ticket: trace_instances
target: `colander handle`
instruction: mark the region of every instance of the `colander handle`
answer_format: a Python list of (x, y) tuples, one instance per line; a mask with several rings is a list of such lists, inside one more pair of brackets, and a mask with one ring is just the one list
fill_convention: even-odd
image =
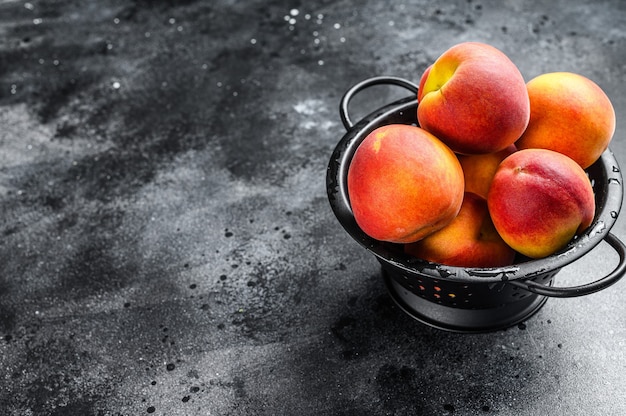
[(578, 286), (570, 287), (555, 287), (547, 286), (528, 280), (524, 281), (514, 280), (508, 281), (507, 283), (537, 294), (545, 296), (565, 298), (566, 297), (574, 297), (587, 295), (604, 289), (618, 281), (626, 272), (626, 247), (623, 242), (614, 235), (610, 231), (604, 239), (619, 254), (619, 262), (616, 268), (608, 275), (596, 281)]
[(361, 91), (374, 85), (389, 84), (403, 87), (411, 91), (412, 93), (417, 94), (418, 86), (412, 82), (399, 77), (387, 76), (379, 76), (366, 79), (356, 84), (347, 90), (340, 101), (340, 116), (343, 124), (346, 129), (347, 130), (351, 129), (354, 125), (349, 115), (349, 111), (348, 106), (354, 95)]

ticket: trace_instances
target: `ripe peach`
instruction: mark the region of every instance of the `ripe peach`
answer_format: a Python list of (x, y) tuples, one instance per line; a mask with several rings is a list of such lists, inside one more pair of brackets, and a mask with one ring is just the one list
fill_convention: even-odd
[(414, 242), (443, 227), (457, 215), (463, 199), (464, 186), (462, 169), (454, 153), (433, 135), (418, 127), (401, 124), (392, 124), (375, 129), (363, 141), (356, 150), (348, 170), (347, 179), (349, 200), (356, 222), (366, 234), (378, 240), (400, 243)]
[(584, 170), (574, 160), (560, 153), (545, 149), (524, 149), (516, 152), (506, 158), (500, 165), (492, 181), (487, 200), (491, 217), (496, 228), (504, 240), (517, 251), (531, 258), (541, 258), (549, 255), (564, 247), (576, 234), (582, 232), (592, 223), (595, 212), (595, 203), (592, 185)]
[(501, 51), (492, 46), (476, 42), (465, 42), (456, 45), (444, 52), (422, 75), (418, 92), (418, 103), (417, 116), (420, 126), (435, 135), (457, 153), (471, 154), (496, 152), (505, 148), (516, 141), (524, 131), (529, 121), (530, 109), (528, 94), (523, 77), (516, 65)]
[(496, 230), (489, 215), (486, 198), (466, 191), (460, 211), (455, 219), (450, 222), (447, 226), (417, 242), (404, 245), (405, 252), (417, 257), (429, 261), (453, 266), (468, 267), (498, 267), (513, 264), (516, 252), (505, 243)]
[(530, 119), (528, 127), (516, 144), (518, 149), (535, 148), (544, 148), (560, 152), (570, 157), (580, 164), (584, 170), (596, 161), (608, 146), (614, 134), (616, 121), (614, 109), (610, 100), (603, 90), (595, 83), (582, 75), (566, 72), (555, 72), (539, 75), (528, 82), (527, 87), (530, 100)]
[(515, 145), (511, 145), (500, 151), (485, 154), (467, 155), (457, 155), (464, 173), (465, 185), (465, 191), (475, 193), (487, 199), (488, 191), (493, 177), (501, 161), (517, 150)]

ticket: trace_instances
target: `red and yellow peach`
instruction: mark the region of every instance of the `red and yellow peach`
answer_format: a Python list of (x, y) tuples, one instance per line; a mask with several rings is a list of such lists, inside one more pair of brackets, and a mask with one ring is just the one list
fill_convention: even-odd
[(593, 188), (584, 170), (574, 160), (563, 154), (548, 149), (524, 149), (516, 152), (504, 159), (495, 174), (487, 198), (489, 211), (496, 229), (507, 244), (520, 253), (532, 258), (541, 258), (552, 254), (562, 248), (576, 235), (591, 225), (595, 212), (595, 202)]
[(420, 126), (440, 139), (455, 152), (465, 154), (491, 153), (501, 150), (514, 143), (522, 134), (526, 128), (530, 117), (530, 106), (525, 80), (517, 67), (503, 52), (492, 46), (477, 42), (465, 42), (456, 45), (444, 52), (422, 75), (419, 82), (417, 116)]
[(540, 148), (553, 150), (569, 156), (585, 168), (594, 163), (607, 148), (615, 130), (616, 120), (614, 109), (610, 100), (606, 94), (596, 83), (581, 75), (568, 72), (554, 72), (540, 75), (527, 82), (527, 88), (530, 101), (530, 119), (527, 129), (516, 143), (517, 149)]
[(375, 129), (361, 142), (352, 159), (347, 176), (348, 196), (356, 222), (366, 234), (378, 240), (399, 243), (414, 242), (442, 228), (456, 216), (462, 204), (464, 189), (464, 182), (462, 169), (454, 153), (436, 137), (419, 127), (401, 124), (392, 124)]
[(492, 180), (499, 165), (506, 157), (516, 151), (515, 145), (511, 145), (506, 148), (497, 152), (483, 154), (469, 155), (457, 155), (464, 173), (465, 187), (465, 191), (475, 193), (487, 199), (488, 191)]
[(474, 193), (466, 192), (459, 214), (445, 227), (415, 243), (404, 245), (405, 252), (417, 257), (429, 261), (453, 266), (468, 267), (498, 267), (512, 264), (516, 254), (514, 250), (505, 243), (496, 230), (489, 215), (486, 199)]

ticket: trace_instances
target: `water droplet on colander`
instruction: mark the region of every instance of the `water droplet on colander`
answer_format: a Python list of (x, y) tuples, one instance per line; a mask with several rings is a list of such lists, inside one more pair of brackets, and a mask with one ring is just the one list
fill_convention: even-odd
[(589, 236), (593, 236), (597, 234), (602, 233), (605, 229), (606, 227), (604, 222), (602, 221), (598, 221), (596, 225), (590, 230), (589, 235)]
[(487, 278), (500, 276), (501, 280), (506, 281), (512, 276), (514, 276), (519, 271), (519, 267), (508, 267), (506, 268), (497, 268), (486, 270), (482, 270), (466, 269), (466, 273), (470, 276)]
[(448, 269), (442, 268), (437, 268), (437, 270), (439, 274), (442, 278), (448, 278), (457, 276), (457, 273), (454, 272)]

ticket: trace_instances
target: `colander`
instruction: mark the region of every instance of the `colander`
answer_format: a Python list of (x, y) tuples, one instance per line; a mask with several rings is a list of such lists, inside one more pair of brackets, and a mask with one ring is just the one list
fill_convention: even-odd
[[(417, 125), (417, 85), (400, 77), (383, 76), (366, 79), (354, 85), (346, 91), (340, 102), (340, 117), (347, 131), (337, 144), (331, 156), (327, 171), (327, 190), (329, 202), (336, 217), (348, 234), (376, 258), (381, 265), (382, 275), (389, 294), (402, 310), (420, 322), (444, 330), (467, 333), (492, 331), (506, 328), (527, 320), (543, 306), (549, 297), (577, 297), (597, 292), (617, 282), (626, 272), (626, 246), (610, 231), (620, 212), (623, 194), (622, 177), (619, 166), (611, 150), (607, 149), (596, 163), (586, 169), (595, 193), (596, 213), (593, 223), (584, 233), (576, 237), (557, 253), (542, 259), (530, 259), (519, 255), (513, 265), (495, 268), (470, 268), (456, 267), (425, 261), (405, 254), (401, 245), (375, 240), (364, 233), (357, 224), (351, 211), (347, 188), (347, 171), (354, 153), (361, 142), (371, 131), (383, 125), (398, 123)], [(564, 267), (585, 255), (602, 241), (606, 241), (618, 254), (620, 261), (610, 274), (582, 285), (570, 287), (554, 287), (555, 276)], [(354, 124), (347, 109), (353, 97), (362, 90), (381, 84), (399, 86), (411, 91), (412, 95), (383, 106)]]

